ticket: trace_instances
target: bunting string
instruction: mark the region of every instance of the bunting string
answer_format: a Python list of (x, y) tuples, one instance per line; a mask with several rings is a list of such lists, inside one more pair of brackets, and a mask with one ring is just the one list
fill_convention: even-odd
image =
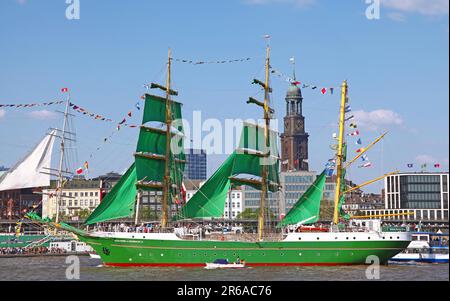
[(64, 101), (53, 101), (51, 102), (38, 103), (20, 104), (0, 104), (0, 108), (27, 108), (36, 107), (47, 106), (58, 105), (64, 103)]
[(183, 59), (176, 58), (172, 58), (173, 61), (184, 63), (195, 65), (214, 64), (224, 64), (229, 63), (246, 62), (251, 60), (250, 56), (246, 58), (237, 59), (225, 60), (205, 61), (198, 61)]
[[(83, 115), (88, 116), (96, 120), (107, 122), (116, 123), (119, 130), (122, 127), (137, 128), (138, 126), (133, 124), (129, 124), (127, 123), (127, 119), (128, 117), (132, 117), (132, 111), (128, 112), (127, 117), (125, 117), (119, 122), (120, 121), (115, 121), (112, 119), (96, 113), (93, 113), (86, 109), (71, 102), (69, 105), (75, 111)], [(135, 106), (140, 109), (139, 105)]]
[(323, 95), (333, 95), (335, 90), (339, 88), (337, 87), (323, 87), (314, 84), (306, 83), (299, 81), (296, 80), (290, 77), (285, 75), (279, 71), (271, 67), (271, 73), (289, 83), (292, 84), (299, 86), (303, 89), (308, 89), (306, 88), (313, 90), (318, 91)]

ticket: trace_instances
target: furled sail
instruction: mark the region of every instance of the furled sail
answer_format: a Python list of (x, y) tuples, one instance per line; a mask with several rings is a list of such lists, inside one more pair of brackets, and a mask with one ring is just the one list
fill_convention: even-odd
[(0, 177), (0, 191), (28, 188), (50, 186), (50, 179), (49, 170), (51, 167), (51, 160), (54, 142), (55, 140), (56, 130), (53, 130), (51, 133), (47, 134), (44, 138), (30, 154), (25, 159), (21, 161), (14, 167)]
[(179, 219), (202, 218), (215, 217), (219, 218), (223, 216), (226, 199), (231, 183), (238, 185), (246, 185), (251, 186), (257, 189), (261, 189), (261, 181), (256, 178), (253, 179), (248, 177), (261, 177), (261, 165), (267, 163), (269, 172), (268, 180), (271, 191), (277, 191), (279, 188), (279, 163), (276, 132), (269, 131), (270, 143), (269, 147), (265, 147), (264, 132), (264, 128), (251, 124), (245, 123), (242, 132), (239, 148), (234, 152), (227, 159), (219, 168), (186, 204), (177, 218)]
[(317, 222), (319, 220), (320, 206), (321, 200), (323, 196), (323, 191), (325, 186), (326, 178), (326, 169), (315, 181), (301, 197), (288, 213), (278, 225), (278, 227), (284, 227), (289, 225), (304, 224), (309, 224)]
[(119, 218), (123, 218), (132, 216), (134, 212), (136, 196), (136, 170), (134, 162), (126, 173), (105, 197), (97, 208), (93, 212), (86, 221), (85, 223), (89, 225)]

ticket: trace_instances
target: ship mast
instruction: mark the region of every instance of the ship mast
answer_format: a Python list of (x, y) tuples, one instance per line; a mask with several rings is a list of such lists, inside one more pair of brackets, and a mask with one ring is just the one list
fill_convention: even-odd
[(68, 116), (68, 112), (70, 104), (70, 91), (68, 91), (68, 95), (66, 99), (66, 105), (64, 113), (64, 118), (61, 136), (60, 151), (60, 155), (58, 173), (58, 179), (56, 191), (56, 215), (55, 222), (58, 223), (59, 221), (59, 217), (60, 205), (62, 197), (62, 190), (64, 178), (63, 177), (63, 166), (65, 150), (65, 141), (66, 137), (65, 137), (67, 125)]
[[(264, 155), (270, 156), (270, 150), (269, 146), (270, 142), (269, 134), (270, 120), (269, 95), (270, 91), (269, 83), (270, 55), (270, 46), (267, 44), (266, 53), (265, 78), (264, 88), (265, 92), (264, 101), (264, 114), (265, 126), (264, 130), (265, 140), (265, 148), (269, 152)], [(267, 165), (268, 161), (269, 160), (265, 159), (262, 166), (261, 185), (260, 208), (259, 212), (258, 221), (258, 237), (261, 242), (263, 240), (263, 236), (265, 219), (265, 205), (267, 190), (268, 167)]]
[(347, 100), (347, 94), (348, 90), (347, 81), (344, 81), (342, 85), (341, 96), (340, 112), (339, 127), (338, 146), (338, 150), (336, 162), (337, 168), (337, 175), (335, 191), (335, 195), (334, 202), (335, 200), (334, 209), (333, 224), (337, 225), (339, 221), (339, 202), (343, 192), (341, 190), (343, 166), (343, 152), (344, 140), (345, 118), (345, 107)]
[(168, 54), (167, 76), (166, 85), (166, 142), (165, 165), (163, 187), (162, 212), (161, 227), (166, 229), (168, 221), (168, 207), (170, 188), (170, 167), (169, 165), (170, 161), (171, 129), (172, 120), (171, 105), (170, 95), (171, 95), (170, 85), (171, 81), (171, 50), (169, 47)]

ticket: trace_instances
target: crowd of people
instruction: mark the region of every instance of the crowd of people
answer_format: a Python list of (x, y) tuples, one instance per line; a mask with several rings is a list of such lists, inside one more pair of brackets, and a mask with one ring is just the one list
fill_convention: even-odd
[(23, 247), (14, 247), (0, 248), (0, 256), (3, 255), (15, 255), (19, 256), (24, 255), (37, 255), (58, 254), (62, 254), (66, 253), (66, 250), (57, 248), (49, 248), (44, 246), (40, 246), (38, 247), (33, 247), (29, 248)]

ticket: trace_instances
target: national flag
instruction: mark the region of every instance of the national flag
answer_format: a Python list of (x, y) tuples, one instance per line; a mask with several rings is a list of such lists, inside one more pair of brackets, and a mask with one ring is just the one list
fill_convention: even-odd
[(346, 106), (345, 109), (345, 113), (348, 113), (352, 111), (351, 108), (351, 106)]
[(414, 164), (407, 164), (408, 169), (409, 168), (413, 168)]
[(126, 118), (125, 118), (118, 124), (121, 125), (122, 125), (126, 122)]
[(297, 85), (296, 86), (301, 84), (301, 82), (297, 81), (292, 82), (293, 85)]
[(362, 141), (360, 137), (355, 143), (357, 144), (355, 145), (362, 145)]
[(438, 163), (433, 165), (435, 166), (433, 167), (437, 168), (440, 168), (442, 166)]
[(334, 93), (334, 88), (329, 88), (330, 94), (333, 95)]
[(312, 89), (313, 90), (317, 89), (317, 86), (312, 86), (311, 90)]
[(333, 175), (334, 171), (334, 169), (328, 168), (326, 169), (326, 173), (325, 171), (327, 177), (331, 177)]
[(136, 102), (135, 108), (136, 107), (138, 111), (139, 109), (139, 112), (141, 108), (140, 107), (139, 101), (137, 104)]
[(67, 88), (62, 88), (61, 91), (62, 93), (66, 93), (70, 90)]
[(130, 117), (132, 117), (132, 112), (130, 110), (130, 113), (129, 111), (127, 115)]
[(87, 170), (89, 169), (89, 165), (88, 161), (85, 161), (84, 165), (84, 169)]
[(364, 162), (369, 160), (369, 159), (367, 155), (363, 155), (362, 157), (362, 161)]
[(327, 92), (327, 88), (322, 88), (321, 92), (324, 96)]
[(364, 164), (358, 167), (362, 168), (367, 168), (372, 166), (371, 162), (369, 162)]
[(79, 175), (83, 173), (83, 168), (78, 168), (76, 171), (77, 174)]
[(355, 123), (352, 123), (349, 125), (351, 128), (355, 128), (356, 130), (357, 126)]
[(352, 136), (358, 136), (359, 135), (359, 131), (355, 131), (355, 132), (350, 133), (347, 135)]
[(364, 151), (366, 149), (363, 148), (361, 148), (355, 151), (358, 153), (360, 153)]

